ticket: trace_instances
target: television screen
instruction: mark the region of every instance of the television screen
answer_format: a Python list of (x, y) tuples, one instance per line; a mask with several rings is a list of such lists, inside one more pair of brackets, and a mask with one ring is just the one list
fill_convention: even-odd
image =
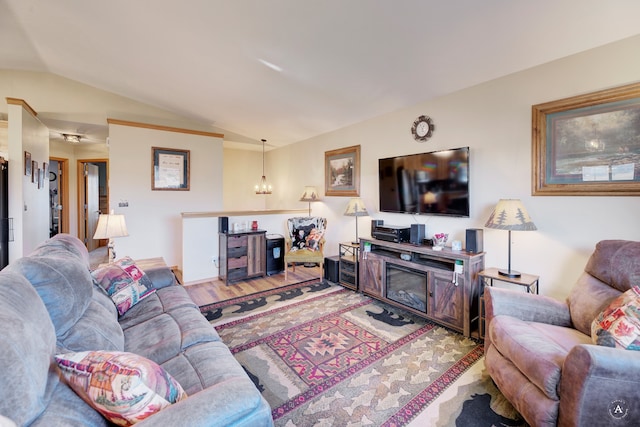
[(465, 217), (469, 217), (469, 147), (379, 159), (379, 200), (381, 212), (445, 215)]

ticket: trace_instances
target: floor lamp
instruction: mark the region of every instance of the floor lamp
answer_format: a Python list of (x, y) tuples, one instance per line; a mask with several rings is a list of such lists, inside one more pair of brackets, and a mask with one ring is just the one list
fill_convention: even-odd
[(314, 186), (305, 186), (304, 192), (303, 192), (301, 196), (300, 201), (303, 201), (308, 202), (309, 206), (309, 217), (311, 217), (311, 202), (319, 201), (320, 200), (318, 191), (316, 187)]
[(488, 228), (504, 230), (508, 230), (509, 234), (508, 259), (508, 270), (500, 269), (498, 274), (511, 278), (520, 277), (521, 273), (511, 269), (511, 231), (532, 231), (537, 229), (535, 225), (532, 221), (522, 203), (519, 199), (500, 199), (494, 210), (484, 226)]
[(351, 243), (355, 244), (359, 244), (358, 231), (358, 217), (363, 216), (368, 216), (367, 210), (361, 198), (352, 198), (349, 203), (344, 213), (345, 216), (354, 216), (356, 220), (356, 239)]
[(113, 262), (116, 259), (115, 246), (113, 239), (119, 237), (124, 237), (129, 235), (126, 225), (124, 215), (114, 213), (113, 209), (109, 215), (103, 214), (99, 215), (98, 223), (94, 234), (93, 239), (108, 239), (108, 255), (109, 263)]

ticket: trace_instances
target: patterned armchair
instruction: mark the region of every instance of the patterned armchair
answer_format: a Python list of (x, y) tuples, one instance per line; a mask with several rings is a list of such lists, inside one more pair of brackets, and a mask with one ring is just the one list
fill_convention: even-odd
[(325, 241), (324, 236), (327, 222), (326, 218), (316, 217), (295, 217), (287, 220), (288, 235), (286, 239), (286, 247), (284, 259), (285, 265), (285, 281), (288, 281), (288, 270), (290, 262), (294, 272), (296, 263), (318, 263), (320, 266), (320, 279), (322, 280), (324, 260), (323, 247)]

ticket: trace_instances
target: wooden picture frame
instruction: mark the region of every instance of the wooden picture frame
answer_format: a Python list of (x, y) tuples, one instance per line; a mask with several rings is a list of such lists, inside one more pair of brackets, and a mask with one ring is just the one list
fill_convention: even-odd
[(175, 191), (189, 191), (190, 187), (190, 150), (175, 149), (156, 147), (152, 147), (152, 177), (151, 175), (152, 190)]
[(32, 166), (31, 153), (27, 151), (24, 151), (24, 172), (25, 176), (31, 176), (32, 172)]
[(325, 152), (325, 196), (344, 196), (348, 197), (359, 196), (360, 184), (360, 145), (338, 149)]
[(532, 196), (554, 195), (567, 196), (640, 196), (640, 83), (619, 87), (532, 106)]
[(37, 178), (38, 162), (33, 160), (32, 160), (31, 179), (32, 184), (37, 182)]

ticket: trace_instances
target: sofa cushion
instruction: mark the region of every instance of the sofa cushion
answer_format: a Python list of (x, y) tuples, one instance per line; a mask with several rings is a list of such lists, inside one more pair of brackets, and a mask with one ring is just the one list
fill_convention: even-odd
[(220, 341), (220, 337), (214, 328), (196, 308), (188, 307), (181, 307), (162, 314), (145, 321), (124, 329), (125, 341), (125, 351), (131, 352), (142, 355), (160, 364), (174, 357), (189, 347), (198, 343)]
[(166, 313), (178, 308), (185, 307), (191, 307), (197, 310), (197, 306), (192, 300), (183, 286), (167, 286), (156, 291), (156, 292), (145, 299), (144, 304), (139, 304), (133, 307), (125, 314), (119, 318), (120, 325), (124, 329), (146, 321), (161, 314)]
[(56, 353), (67, 352), (76, 352), (95, 349), (120, 351), (124, 351), (124, 335), (121, 327), (118, 321), (118, 315), (113, 301), (96, 286), (93, 287), (93, 296), (87, 309), (79, 320), (64, 334), (58, 336)]
[(590, 274), (583, 272), (572, 289), (567, 299), (567, 303), (569, 307), (572, 322), (575, 328), (587, 335), (591, 335), (591, 323), (606, 306), (621, 293), (618, 290), (609, 286)]
[(594, 343), (605, 346), (622, 348), (632, 350), (640, 350), (640, 287), (636, 285), (616, 298), (596, 317), (592, 323), (591, 336)]
[(183, 387), (188, 394), (192, 395), (200, 391), (218, 384), (224, 384), (225, 382), (241, 380), (246, 381), (250, 384), (248, 390), (253, 392), (257, 390), (246, 374), (243, 368), (224, 343), (219, 341), (196, 344), (188, 348), (174, 357), (161, 364)]
[(98, 285), (102, 287), (113, 300), (116, 305), (119, 314), (123, 315), (132, 307), (156, 291), (151, 282), (142, 269), (139, 268), (129, 256), (123, 258), (96, 269), (91, 274)]
[(55, 357), (64, 377), (75, 392), (110, 421), (119, 425), (131, 425), (150, 416), (169, 405), (188, 397), (179, 383), (161, 367), (155, 363), (136, 354), (121, 352), (90, 351), (86, 352), (62, 354)]
[(567, 354), (575, 345), (591, 343), (590, 336), (570, 328), (540, 323), (523, 321), (510, 316), (500, 315), (493, 318), (489, 326), (490, 339), (496, 350), (509, 360), (534, 384), (548, 397), (555, 400), (559, 399), (557, 388), (559, 383), (563, 363)]
[(57, 335), (63, 335), (80, 319), (90, 303), (93, 292), (93, 283), (88, 267), (82, 262), (78, 256), (70, 253), (57, 252), (49, 255), (23, 257), (8, 265), (5, 269), (17, 272), (26, 277), (32, 285), (44, 303), (48, 311)]
[(54, 354), (56, 338), (54, 327), (44, 304), (30, 283), (22, 276), (5, 268), (0, 274), (0, 364), (2, 373), (0, 377), (0, 413), (14, 421), (19, 426), (29, 425), (45, 410), (54, 393), (59, 381), (57, 372), (51, 368), (51, 361)]
[(65, 256), (72, 255), (76, 256), (89, 269), (90, 259), (88, 251), (86, 247), (81, 240), (74, 236), (67, 234), (58, 234), (53, 237), (38, 245), (29, 255), (30, 257), (39, 256), (63, 255)]
[(585, 268), (586, 272), (624, 293), (633, 286), (640, 283), (640, 252), (640, 242), (621, 240), (603, 240), (598, 243)]

